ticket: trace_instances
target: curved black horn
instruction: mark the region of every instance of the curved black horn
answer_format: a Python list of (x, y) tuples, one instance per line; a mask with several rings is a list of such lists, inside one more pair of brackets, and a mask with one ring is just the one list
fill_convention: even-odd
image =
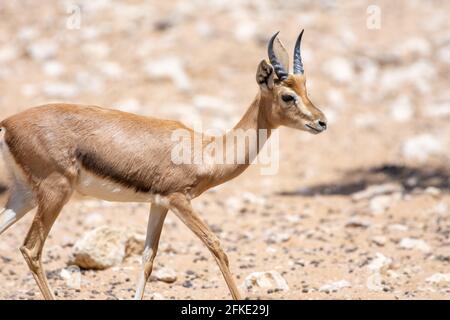
[(273, 66), (276, 74), (279, 79), (282, 80), (286, 79), (288, 77), (288, 73), (284, 68), (282, 64), (280, 63), (275, 54), (273, 48), (274, 41), (277, 36), (279, 32), (276, 32), (272, 37), (269, 42), (268, 49), (268, 54), (271, 65)]
[(304, 74), (304, 70), (302, 61), (300, 49), (301, 41), (304, 30), (304, 28), (299, 35), (296, 41), (294, 52), (293, 72), (295, 74), (300, 74), (298, 73)]

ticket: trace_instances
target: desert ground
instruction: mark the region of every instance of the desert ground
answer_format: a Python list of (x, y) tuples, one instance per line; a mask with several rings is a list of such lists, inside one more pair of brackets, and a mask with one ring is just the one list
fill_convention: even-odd
[[(204, 128), (229, 129), (238, 121), (257, 93), (255, 74), (258, 63), (267, 57), (267, 41), (276, 30), (290, 53), (297, 35), (304, 28), (302, 50), (309, 97), (328, 117), (328, 130), (320, 135), (280, 128), (275, 174), (262, 174), (263, 164), (254, 164), (239, 177), (202, 195), (192, 203), (220, 239), (243, 295), (249, 299), (450, 299), (450, 76), (450, 1), (238, 1), (231, 0), (193, 1), (49, 1), (0, 1), (0, 120), (33, 106), (53, 102), (70, 102), (98, 105), (144, 115), (178, 120), (190, 126), (201, 123)], [(60, 215), (47, 240), (43, 258), (50, 284), (59, 299), (131, 299), (142, 259), (136, 254), (127, 255), (123, 261), (103, 270), (80, 269), (76, 286), (71, 279), (71, 256), (76, 244), (86, 233), (100, 226), (144, 235), (147, 224), (149, 204), (107, 202), (75, 195)], [(168, 213), (154, 270), (173, 275), (171, 280), (155, 277), (147, 285), (145, 299), (227, 299), (231, 297), (220, 272), (208, 250), (173, 214)], [(41, 295), (18, 249), (21, 245), (34, 215), (34, 210), (0, 236), (0, 299), (42, 299)], [(272, 272), (282, 277), (276, 283), (247, 285), (253, 272)], [(8, 192), (8, 179), (0, 168), (0, 208), (5, 203)]]

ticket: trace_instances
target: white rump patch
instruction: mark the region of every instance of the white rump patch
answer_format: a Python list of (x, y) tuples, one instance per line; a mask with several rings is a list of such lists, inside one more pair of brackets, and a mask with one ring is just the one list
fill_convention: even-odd
[(0, 233), (17, 220), (17, 213), (10, 209), (2, 209), (2, 212), (0, 212)]

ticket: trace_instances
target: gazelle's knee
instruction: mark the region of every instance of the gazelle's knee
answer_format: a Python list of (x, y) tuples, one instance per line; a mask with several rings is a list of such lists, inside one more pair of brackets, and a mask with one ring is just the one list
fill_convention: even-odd
[(142, 263), (145, 264), (151, 260), (153, 260), (156, 254), (152, 248), (145, 248), (142, 255)]
[(148, 248), (144, 250), (142, 257), (142, 265), (146, 280), (149, 277), (152, 271), (153, 267), (153, 262), (155, 258), (156, 254), (156, 251), (151, 248)]
[(208, 244), (208, 246), (213, 253), (216, 257), (217, 258), (222, 261), (228, 266), (229, 265), (229, 261), (227, 256), (223, 249), (222, 250), (221, 244), (218, 238), (214, 236), (213, 238), (209, 239)]
[(31, 250), (24, 245), (20, 247), (20, 250), (24, 258), (32, 272), (37, 272), (40, 266), (40, 261), (41, 253), (36, 251), (32, 249)]

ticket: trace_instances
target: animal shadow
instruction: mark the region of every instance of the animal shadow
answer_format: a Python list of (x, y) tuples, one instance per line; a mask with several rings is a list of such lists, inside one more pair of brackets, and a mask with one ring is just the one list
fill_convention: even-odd
[(327, 195), (349, 195), (365, 189), (369, 186), (387, 183), (397, 183), (403, 186), (405, 192), (408, 193), (417, 188), (424, 189), (428, 187), (434, 187), (438, 188), (443, 192), (448, 192), (450, 188), (450, 174), (449, 170), (443, 167), (415, 167), (393, 164), (383, 164), (383, 165), (367, 168), (361, 168), (344, 172), (343, 176), (338, 180), (327, 183), (314, 185), (294, 190), (290, 190), (279, 192), (278, 195), (285, 196), (304, 196)]

